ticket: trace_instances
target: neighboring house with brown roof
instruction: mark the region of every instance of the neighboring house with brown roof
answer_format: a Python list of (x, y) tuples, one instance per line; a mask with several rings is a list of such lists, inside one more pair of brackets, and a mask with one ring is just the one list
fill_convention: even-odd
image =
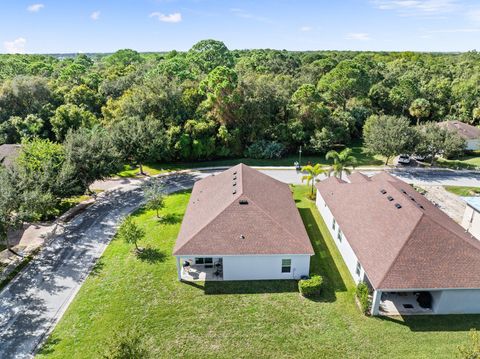
[(480, 313), (480, 242), (469, 234), (459, 225), (409, 185), (385, 172), (370, 177), (357, 173), (349, 177), (349, 183), (333, 177), (317, 183), (317, 198), (316, 203), (355, 282), (365, 282), (373, 290), (372, 314), (412, 314), (419, 313), (440, 314), (463, 313)]
[(309, 274), (310, 257), (315, 254), (288, 185), (245, 165), (240, 164), (221, 173), (207, 177), (195, 183), (176, 243), (173, 255), (177, 257), (178, 277), (183, 280), (251, 280), (274, 279), (296, 279)]
[(480, 128), (455, 120), (456, 121), (446, 121), (438, 123), (439, 126), (455, 132), (459, 134), (465, 141), (466, 145), (465, 150), (480, 150)]
[(2, 165), (6, 167), (10, 167), (13, 163), (17, 157), (20, 151), (21, 147), (21, 145), (15, 144), (2, 144), (4, 145), (0, 145), (0, 165)]

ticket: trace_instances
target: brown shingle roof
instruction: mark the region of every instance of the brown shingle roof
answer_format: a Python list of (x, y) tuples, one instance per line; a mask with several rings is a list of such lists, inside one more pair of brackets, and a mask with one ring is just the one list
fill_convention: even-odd
[[(327, 204), (364, 269), (372, 285), (377, 289), (391, 289), (480, 288), (480, 242), (466, 233), (463, 228), (406, 183), (382, 171), (366, 181), (340, 182), (329, 179), (317, 184), (318, 190)], [(392, 201), (388, 201), (388, 196), (394, 197)], [(396, 208), (397, 202), (402, 208)], [(381, 190), (387, 191), (382, 195)]]
[[(174, 255), (229, 255), (314, 254), (308, 235), (293, 199), (289, 186), (245, 165), (240, 164), (217, 175), (208, 177), (195, 183), (174, 250)], [(241, 204), (240, 201), (247, 201), (249, 204)]]
[(4, 145), (0, 145), (0, 165), (4, 165), (6, 167), (10, 167), (13, 163), (17, 157), (20, 151), (21, 147), (21, 145), (15, 144), (2, 144)]
[(471, 125), (458, 121), (444, 121), (437, 124), (441, 127), (449, 130), (457, 132), (462, 138), (469, 140), (476, 139), (480, 139), (480, 128)]

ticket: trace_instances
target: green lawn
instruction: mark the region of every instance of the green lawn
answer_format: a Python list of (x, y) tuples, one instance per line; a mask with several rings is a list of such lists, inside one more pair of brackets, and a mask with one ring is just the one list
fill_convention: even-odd
[(459, 196), (467, 197), (470, 196), (476, 196), (480, 195), (480, 187), (457, 186), (456, 186), (443, 186), (446, 190)]
[(164, 214), (170, 214), (166, 220), (159, 222), (152, 211), (139, 211), (134, 216), (147, 232), (147, 238), (141, 245), (150, 249), (144, 259), (135, 258), (132, 247), (118, 240), (112, 242), (76, 297), (39, 355), (40, 358), (99, 358), (103, 344), (111, 340), (112, 331), (135, 327), (144, 334), (144, 340), (153, 351), (154, 357), (211, 358), (255, 357), (260, 358), (290, 358), (295, 357), (322, 358), (453, 358), (456, 353), (456, 346), (468, 342), (467, 331), (473, 327), (480, 327), (480, 316), (426, 316), (390, 319), (364, 317), (354, 303), (354, 285), (327, 229), (313, 203), (305, 198), (308, 188), (299, 185), (295, 189), (295, 199), (317, 254), (312, 258), (311, 271), (325, 276), (326, 283), (322, 296), (314, 300), (305, 299), (298, 295), (295, 281), (214, 282), (186, 284), (177, 281), (175, 261), (171, 254), (182, 216), (189, 198), (189, 193), (174, 194), (167, 198)]
[(459, 158), (455, 159), (447, 160), (448, 159), (439, 158), (437, 162), (439, 166), (446, 167), (456, 169), (476, 169), (480, 168), (480, 151), (472, 151)]
[[(174, 170), (208, 167), (223, 167), (232, 166), (241, 163), (251, 166), (293, 166), (294, 162), (299, 160), (298, 154), (291, 154), (279, 159), (259, 159), (243, 158), (221, 159), (206, 161), (180, 162), (152, 163), (144, 165), (144, 172), (150, 175), (155, 175)], [(385, 159), (381, 156), (373, 156), (367, 153), (359, 140), (351, 145), (353, 155), (357, 161), (357, 166), (380, 166), (384, 164)], [(313, 164), (319, 163), (323, 165), (328, 165), (333, 162), (325, 159), (325, 155), (310, 155), (306, 156), (302, 156), (301, 162), (303, 166), (309, 162)], [(134, 177), (138, 175), (139, 169), (135, 166), (125, 165), (124, 169), (116, 175), (122, 177)], [(338, 151), (342, 150), (339, 147)]]

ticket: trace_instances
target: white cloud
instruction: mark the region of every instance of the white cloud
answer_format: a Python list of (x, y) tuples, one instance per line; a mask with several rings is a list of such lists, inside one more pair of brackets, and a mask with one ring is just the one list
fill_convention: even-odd
[(93, 20), (98, 20), (100, 17), (101, 12), (99, 11), (95, 11), (91, 13), (90, 18)]
[(25, 45), (27, 41), (24, 37), (20, 37), (16, 39), (11, 41), (5, 41), (4, 43), (4, 47), (7, 53), (13, 54), (16, 53), (24, 53), (25, 51)]
[(366, 41), (370, 40), (369, 34), (367, 33), (349, 33), (344, 37), (349, 40)]
[(178, 13), (178, 12), (166, 15), (159, 12), (154, 12), (150, 14), (149, 17), (154, 17), (158, 18), (159, 21), (170, 23), (178, 23), (182, 21), (182, 17), (181, 13)]
[(309, 32), (313, 30), (314, 29), (310, 26), (302, 26), (300, 29), (300, 31), (305, 32)]
[(28, 6), (27, 9), (27, 11), (32, 12), (37, 12), (41, 10), (41, 9), (45, 7), (45, 5), (40, 3), (36, 3), (38, 4), (33, 4)]
[(457, 0), (372, 0), (372, 3), (378, 8), (382, 10), (392, 10), (397, 12), (403, 16), (435, 16), (455, 11), (460, 6)]

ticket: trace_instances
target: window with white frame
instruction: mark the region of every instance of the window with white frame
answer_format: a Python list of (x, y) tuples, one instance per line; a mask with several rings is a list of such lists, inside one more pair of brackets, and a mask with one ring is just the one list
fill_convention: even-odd
[(335, 230), (336, 228), (336, 222), (335, 218), (333, 218), (332, 225), (332, 229)]
[(360, 262), (357, 261), (356, 272), (357, 276), (360, 276), (361, 270), (361, 266)]
[(338, 231), (337, 238), (339, 241), (340, 242), (342, 242), (343, 235), (341, 230), (339, 229)]
[(282, 263), (281, 270), (282, 273), (290, 273), (291, 271), (291, 259), (282, 259)]

